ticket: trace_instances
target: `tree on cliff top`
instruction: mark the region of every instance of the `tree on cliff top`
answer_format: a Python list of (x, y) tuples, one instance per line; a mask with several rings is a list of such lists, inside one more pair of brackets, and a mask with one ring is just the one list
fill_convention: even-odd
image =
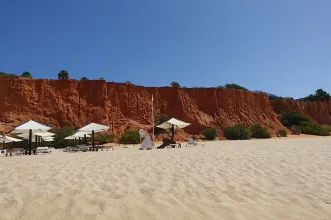
[(311, 94), (308, 96), (302, 99), (302, 100), (307, 101), (320, 101), (327, 100), (331, 98), (330, 94), (323, 90), (323, 89), (319, 89), (315, 91), (315, 94)]
[(30, 72), (26, 71), (24, 71), (21, 75), (22, 77), (31, 78), (32, 78), (32, 74)]
[(69, 79), (69, 72), (65, 70), (61, 70), (58, 74), (58, 79)]
[(237, 84), (232, 83), (230, 84), (225, 84), (224, 88), (225, 86), (225, 88), (229, 88), (241, 90), (248, 90), (248, 89), (244, 87)]
[(182, 86), (177, 82), (173, 81), (173, 83), (172, 81), (170, 85), (173, 87), (177, 87), (179, 88)]
[(84, 76), (83, 78), (82, 76), (80, 80), (88, 80), (88, 78)]

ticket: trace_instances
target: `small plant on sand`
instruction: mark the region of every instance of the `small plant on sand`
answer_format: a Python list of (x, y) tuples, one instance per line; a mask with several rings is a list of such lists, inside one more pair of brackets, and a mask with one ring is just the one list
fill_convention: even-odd
[(258, 124), (256, 124), (252, 126), (251, 129), (252, 138), (262, 139), (265, 138), (271, 138), (271, 136), (267, 129)]
[(277, 133), (277, 137), (287, 137), (287, 133), (286, 130), (282, 129), (283, 130), (278, 130)]
[(127, 130), (129, 131), (125, 131), (121, 136), (119, 140), (119, 143), (122, 144), (139, 144), (140, 140), (140, 138), (139, 131), (135, 130)]
[(211, 140), (215, 140), (217, 136), (217, 132), (215, 128), (206, 128), (200, 133), (206, 138), (204, 139)]
[(249, 139), (251, 138), (251, 134), (249, 129), (245, 127), (241, 126), (230, 126), (228, 127), (224, 127), (223, 130), (224, 135), (226, 139), (231, 140), (244, 140)]

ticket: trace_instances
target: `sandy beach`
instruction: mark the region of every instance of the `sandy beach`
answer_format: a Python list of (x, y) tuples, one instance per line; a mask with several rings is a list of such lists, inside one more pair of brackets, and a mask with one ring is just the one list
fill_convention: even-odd
[(5, 157), (0, 157), (0, 220), (27, 219), (106, 219), (141, 220), (200, 219), (217, 220), (226, 219), (251, 220), (261, 219), (265, 220), (288, 219), (331, 220), (331, 138), (319, 138), (317, 139), (285, 139), (207, 142), (204, 147), (140, 151), (135, 148), (126, 149), (120, 148), (106, 152), (68, 153), (57, 150), (49, 155)]

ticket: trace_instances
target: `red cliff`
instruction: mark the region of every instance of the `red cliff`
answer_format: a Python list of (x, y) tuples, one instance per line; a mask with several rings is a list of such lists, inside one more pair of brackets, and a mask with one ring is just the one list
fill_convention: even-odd
[[(0, 83), (0, 128), (8, 131), (15, 126), (29, 119), (33, 119), (55, 127), (67, 125), (82, 126), (92, 121), (109, 125), (113, 133), (117, 134), (128, 128), (151, 127), (151, 97), (154, 96), (155, 114), (162, 113), (184, 120), (193, 124), (184, 130), (191, 134), (198, 134), (205, 127), (209, 126), (216, 127), (221, 135), (221, 127), (239, 124), (249, 126), (256, 123), (266, 126), (269, 130), (274, 131), (283, 127), (274, 112), (267, 95), (248, 91), (218, 88), (189, 88), (185, 89), (169, 87), (145, 87), (126, 84), (107, 82), (100, 80), (88, 80), (84, 81), (68, 80), (24, 79), (25, 78), (11, 79), (1, 78)], [(313, 107), (308, 107), (310, 112), (319, 111)], [(330, 102), (327, 109), (330, 110)]]

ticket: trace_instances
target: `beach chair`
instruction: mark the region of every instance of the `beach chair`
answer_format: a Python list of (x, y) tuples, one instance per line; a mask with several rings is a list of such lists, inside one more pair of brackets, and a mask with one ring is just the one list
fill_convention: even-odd
[(37, 155), (39, 153), (45, 153), (49, 154), (53, 151), (47, 147), (37, 147), (36, 150)]
[(158, 147), (157, 148), (157, 149), (172, 148), (181, 148), (181, 144), (179, 143), (174, 142), (176, 141), (172, 141), (167, 138), (165, 138), (162, 140), (163, 144)]
[(198, 146), (201, 145), (199, 146), (204, 146), (204, 144), (196, 142), (193, 138), (188, 138), (188, 142), (186, 143), (186, 147)]

